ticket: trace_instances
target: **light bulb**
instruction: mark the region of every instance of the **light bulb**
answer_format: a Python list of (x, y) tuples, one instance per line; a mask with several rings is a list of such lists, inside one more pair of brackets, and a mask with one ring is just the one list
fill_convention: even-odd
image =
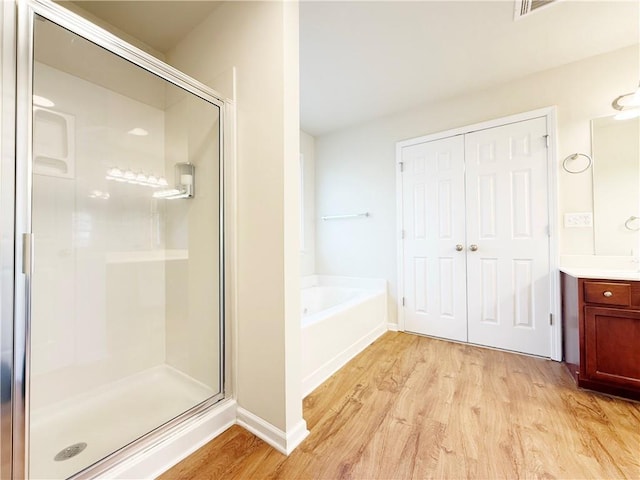
[(136, 127), (126, 133), (136, 136), (146, 136), (149, 134), (148, 131), (142, 128), (138, 127)]
[(123, 175), (122, 171), (118, 168), (117, 167), (113, 167), (107, 171), (107, 175), (111, 177), (122, 177)]

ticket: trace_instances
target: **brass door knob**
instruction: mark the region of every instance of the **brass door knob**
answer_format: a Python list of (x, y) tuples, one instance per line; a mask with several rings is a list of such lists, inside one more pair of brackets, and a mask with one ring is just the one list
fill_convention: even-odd
[(475, 244), (471, 244), (469, 247), (470, 250), (474, 252), (478, 250), (478, 245)]
[(458, 252), (462, 251), (464, 247), (463, 246), (462, 244), (457, 244), (455, 248)]

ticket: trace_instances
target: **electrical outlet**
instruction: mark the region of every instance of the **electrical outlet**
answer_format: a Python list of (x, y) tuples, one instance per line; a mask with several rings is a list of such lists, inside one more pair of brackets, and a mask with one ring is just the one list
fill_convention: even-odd
[(564, 228), (587, 228), (593, 226), (593, 217), (592, 212), (585, 212), (581, 213), (564, 213)]

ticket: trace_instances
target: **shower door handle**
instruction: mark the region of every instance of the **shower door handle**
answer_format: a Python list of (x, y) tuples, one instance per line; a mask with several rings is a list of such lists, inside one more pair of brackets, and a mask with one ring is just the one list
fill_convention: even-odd
[(22, 233), (22, 273), (25, 275), (31, 275), (33, 270), (32, 268), (33, 260), (33, 233)]

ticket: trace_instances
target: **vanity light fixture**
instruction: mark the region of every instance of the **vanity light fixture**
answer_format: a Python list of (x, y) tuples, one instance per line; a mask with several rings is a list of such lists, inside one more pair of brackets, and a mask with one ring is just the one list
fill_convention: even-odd
[(190, 163), (177, 163), (175, 166), (175, 188), (159, 190), (153, 193), (153, 198), (172, 199), (193, 198), (195, 193), (195, 166)]
[(108, 168), (105, 179), (120, 182), (124, 182), (132, 184), (147, 186), (153, 188), (164, 187), (168, 185), (167, 180), (163, 177), (158, 177), (154, 175), (147, 175), (142, 172), (135, 172), (129, 169), (123, 171), (122, 169), (116, 167)]
[(168, 199), (193, 198), (195, 193), (195, 166), (190, 163), (177, 163), (175, 166), (175, 187), (169, 188), (169, 183), (165, 177), (160, 177), (152, 174), (148, 175), (143, 172), (137, 172), (130, 169), (123, 169), (116, 167), (112, 167), (107, 170), (105, 178), (113, 181), (145, 186), (156, 189), (153, 194), (153, 198)]
[(640, 107), (635, 108), (627, 109), (626, 109), (615, 115), (614, 118), (616, 120), (626, 120), (635, 118), (640, 117)]
[(640, 86), (633, 92), (621, 95), (614, 99), (611, 106), (620, 112), (613, 117), (617, 120), (623, 120), (635, 118), (640, 116)]
[(95, 198), (104, 200), (108, 200), (110, 198), (110, 194), (106, 192), (103, 192), (99, 190), (94, 190), (89, 193), (89, 198)]

